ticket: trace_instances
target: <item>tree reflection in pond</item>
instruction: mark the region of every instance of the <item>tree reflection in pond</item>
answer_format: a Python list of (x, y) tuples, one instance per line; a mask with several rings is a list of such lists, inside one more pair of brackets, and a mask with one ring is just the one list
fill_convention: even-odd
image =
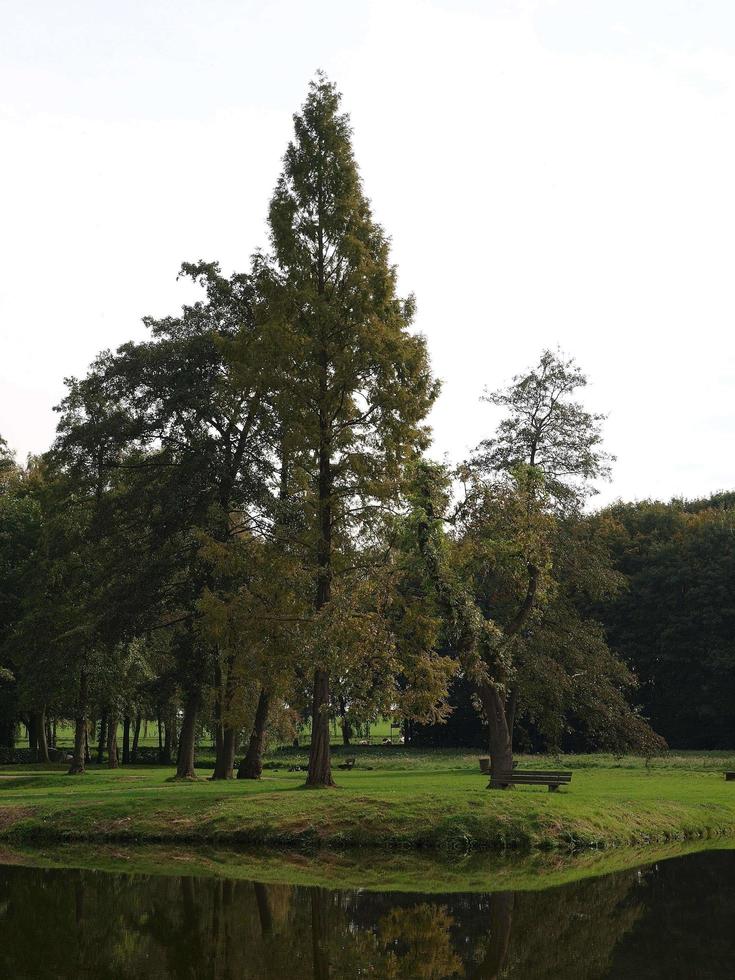
[(713, 852), (537, 892), (429, 895), (332, 890), (201, 877), (162, 877), (86, 871), (0, 867), (0, 977), (190, 978), (194, 980), (269, 980), (369, 978), (384, 980), (442, 980), (446, 978), (529, 980), (594, 980), (606, 977), (726, 977), (733, 953), (734, 852)]

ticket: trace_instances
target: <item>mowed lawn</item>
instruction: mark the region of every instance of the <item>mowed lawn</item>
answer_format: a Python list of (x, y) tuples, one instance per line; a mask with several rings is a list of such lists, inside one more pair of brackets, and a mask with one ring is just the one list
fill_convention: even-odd
[[(290, 753), (274, 755), (283, 768), (265, 771), (262, 781), (210, 782), (204, 769), (196, 782), (171, 782), (172, 768), (131, 765), (114, 771), (92, 766), (84, 777), (67, 777), (64, 767), (18, 766), (0, 768), (0, 838), (22, 840), (212, 841), (288, 845), (489, 848), (518, 847), (605, 847), (735, 835), (735, 782), (727, 783), (722, 772), (735, 768), (735, 755), (723, 753), (669, 755), (646, 766), (640, 759), (603, 756), (519, 757), (520, 767), (572, 769), (572, 784), (551, 795), (544, 787), (518, 787), (505, 792), (487, 791), (487, 778), (480, 774), (476, 754), (395, 748), (353, 750), (358, 765), (351, 772), (335, 769), (336, 789), (304, 790), (304, 772), (287, 772), (289, 762), (304, 761)], [(344, 756), (335, 753), (335, 765)]]

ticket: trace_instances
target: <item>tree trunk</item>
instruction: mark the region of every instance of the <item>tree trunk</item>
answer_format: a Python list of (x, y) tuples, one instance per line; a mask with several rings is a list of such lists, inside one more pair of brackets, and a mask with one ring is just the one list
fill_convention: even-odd
[(509, 784), (501, 782), (500, 773), (512, 770), (513, 764), (513, 756), (511, 735), (506, 716), (506, 707), (504, 698), (495, 686), (488, 682), (484, 682), (478, 686), (478, 691), (489, 726), (490, 758), (490, 766), (491, 778), (488, 788), (497, 789), (507, 789)]
[(515, 897), (513, 892), (496, 892), (490, 896), (489, 925), (485, 956), (474, 972), (470, 974), (471, 980), (497, 980), (501, 975), (507, 959), (511, 933)]
[(255, 882), (254, 887), (259, 917), (261, 934), (261, 938), (267, 938), (271, 936), (273, 931), (273, 918), (271, 910), (268, 892), (268, 886), (262, 883)]
[(101, 764), (103, 760), (107, 729), (107, 711), (103, 709), (100, 721), (98, 746), (97, 753), (97, 765)]
[(329, 692), (329, 675), (325, 670), (317, 669), (314, 676), (312, 725), (312, 731), (308, 774), (306, 784), (310, 787), (330, 787), (335, 785), (331, 773), (331, 764), (329, 718), (330, 697)]
[(129, 715), (125, 715), (123, 722), (122, 764), (124, 765), (130, 763), (130, 737), (131, 719)]
[(179, 738), (179, 747), (176, 779), (192, 779), (196, 778), (194, 765), (195, 761), (195, 743), (196, 723), (199, 698), (198, 692), (189, 694), (184, 705), (184, 715)]
[(109, 716), (108, 725), (107, 750), (108, 758), (107, 764), (109, 769), (119, 768), (117, 733), (117, 716), (111, 711)]
[(69, 775), (85, 774), (87, 723), (86, 713), (87, 691), (87, 677), (86, 672), (82, 670), (80, 678), (79, 698), (75, 720), (75, 730), (73, 760), (68, 771)]
[(49, 764), (50, 760), (48, 750), (46, 726), (45, 713), (43, 708), (35, 715), (35, 727), (37, 742), (37, 761)]
[(264, 747), (270, 701), (270, 695), (266, 688), (261, 688), (257, 706), (253, 729), (250, 738), (247, 752), (238, 769), (238, 779), (260, 779), (262, 772), (262, 756)]
[(131, 754), (131, 763), (136, 763), (137, 759), (141, 726), (142, 721), (140, 711), (136, 715), (134, 726), (132, 747)]
[(313, 969), (313, 980), (329, 980), (330, 975), (329, 942), (328, 922), (329, 918), (329, 894), (326, 888), (319, 887), (312, 887), (311, 893), (312, 943)]
[(217, 780), (227, 779), (227, 761), (225, 755), (225, 733), (223, 721), (223, 701), (224, 697), (222, 671), (218, 652), (214, 669), (214, 684), (216, 693), (213, 707), (215, 731), (215, 764), (211, 780)]
[(84, 756), (85, 764), (91, 763), (92, 759), (89, 744), (89, 722), (85, 723), (84, 740)]
[[(173, 743), (171, 722), (170, 719), (163, 722), (164, 728), (164, 738), (163, 747), (161, 753), (161, 763), (168, 765), (172, 764), (172, 747)], [(159, 729), (159, 746), (160, 744), (160, 727)]]
[(346, 704), (344, 699), (340, 697), (339, 701), (340, 711), (340, 720), (343, 742), (343, 746), (351, 746), (352, 726), (347, 714)]
[(162, 721), (161, 710), (159, 705), (157, 712), (158, 745), (158, 753), (159, 763), (164, 763), (164, 747), (163, 742)]
[[(332, 497), (333, 489), (331, 427), (324, 409), (320, 406), (319, 421), (318, 481), (319, 535), (317, 547), (317, 562), (318, 574), (315, 607), (317, 613), (331, 601), (332, 567)], [(313, 788), (334, 786), (331, 771), (331, 757), (329, 723), (330, 698), (329, 673), (322, 667), (317, 667), (314, 673), (312, 709), (312, 732), (307, 780), (306, 785)], [(319, 393), (321, 405), (329, 386), (329, 370), (327, 350), (323, 348), (319, 355), (320, 364)], [(321, 246), (318, 255), (318, 262), (324, 261)], [(323, 270), (319, 274), (321, 293)]]

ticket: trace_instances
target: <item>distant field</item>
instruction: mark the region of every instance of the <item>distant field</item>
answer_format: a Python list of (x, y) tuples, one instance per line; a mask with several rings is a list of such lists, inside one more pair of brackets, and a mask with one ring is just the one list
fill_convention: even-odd
[[(396, 742), (401, 734), (398, 728), (391, 728), (390, 719), (381, 719), (369, 725), (369, 736), (371, 743), (381, 742), (385, 738), (392, 737)], [(150, 721), (141, 727), (139, 745), (146, 747), (155, 747), (159, 746), (158, 725), (156, 721)], [(74, 729), (69, 723), (57, 725), (57, 743), (59, 748), (72, 748), (74, 740)], [(338, 746), (342, 744), (342, 734), (338, 726), (332, 724), (331, 733), (331, 740), (333, 745)], [(213, 747), (211, 738), (205, 738), (200, 741), (200, 748), (205, 751)], [(310, 726), (304, 728), (301, 737), (302, 741), (308, 742), (310, 738)], [(123, 734), (123, 725), (118, 724), (118, 742), (121, 746)], [(362, 740), (363, 735), (356, 735), (352, 740), (357, 744)], [(26, 738), (22, 737), (18, 742), (18, 746), (22, 747), (26, 742)], [(25, 737), (25, 729), (21, 728), (23, 735)]]

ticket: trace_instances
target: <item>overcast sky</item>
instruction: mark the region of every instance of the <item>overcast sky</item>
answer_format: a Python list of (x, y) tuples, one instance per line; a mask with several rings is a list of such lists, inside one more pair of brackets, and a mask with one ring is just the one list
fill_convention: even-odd
[(478, 401), (484, 387), (495, 388), (535, 361), (542, 347), (559, 347), (576, 358), (591, 380), (585, 398), (593, 409), (607, 412), (606, 445), (617, 457), (612, 481), (597, 499), (692, 496), (735, 486), (735, 292), (735, 4), (728, 0), (117, 0), (0, 0), (0, 432), (21, 457), (48, 448), (65, 376), (82, 374), (97, 351), (144, 335), (140, 317), (174, 312), (192, 293), (175, 279), (181, 260), (218, 259), (226, 272), (245, 269), (252, 249), (265, 243), (265, 214), (296, 111), (317, 68), (323, 68), (340, 87), (355, 130), (356, 156), (377, 218), (391, 236), (402, 290), (418, 296), (417, 328), (425, 334), (444, 390), (433, 414), (436, 453), (457, 461), (494, 427), (494, 410)]

